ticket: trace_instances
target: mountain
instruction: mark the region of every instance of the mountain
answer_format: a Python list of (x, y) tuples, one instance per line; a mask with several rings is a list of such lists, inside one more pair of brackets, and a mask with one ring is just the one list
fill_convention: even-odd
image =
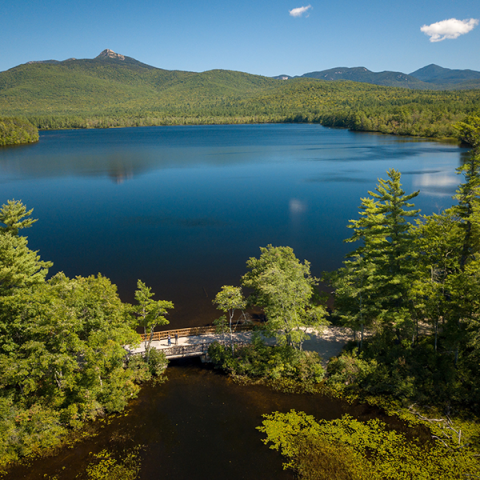
[(455, 70), (441, 67), (435, 64), (431, 64), (412, 73), (410, 75), (424, 82), (444, 85), (455, 84), (461, 84), (459, 83), (475, 80), (480, 80), (480, 72), (467, 69), (468, 70)]
[(305, 73), (301, 77), (307, 78), (314, 78), (333, 81), (338, 80), (346, 80), (373, 84), (377, 85), (423, 89), (432, 87), (428, 85), (424, 85), (424, 82), (412, 76), (399, 72), (383, 71), (385, 72), (373, 72), (364, 67), (356, 67), (352, 68), (340, 67), (315, 72)]
[(480, 88), (480, 72), (469, 70), (453, 70), (437, 66), (432, 64), (409, 74), (391, 71), (373, 72), (364, 67), (356, 67), (352, 68), (344, 67), (338, 67), (326, 70), (310, 72), (299, 76), (293, 77), (286, 75), (280, 75), (272, 78), (278, 79), (287, 80), (294, 78), (312, 78), (330, 81), (351, 81), (383, 86), (411, 88), (411, 89), (430, 90), (476, 89)]
[[(435, 85), (398, 72), (372, 72), (364, 67), (331, 69), (285, 80), (226, 70), (212, 70), (200, 73), (157, 68), (107, 49), (94, 58), (26, 63), (0, 73), (0, 116), (25, 117), (40, 128), (68, 128), (176, 124), (238, 123), (292, 121), (318, 121), (327, 126), (346, 126), (357, 130), (391, 132), (401, 134), (451, 136), (451, 123), (462, 119), (466, 110), (480, 104), (480, 89), (457, 92), (434, 91)], [(479, 80), (469, 80), (459, 84), (452, 84), (450, 88), (474, 87)], [(410, 88), (394, 89), (384, 86), (370, 84), (383, 82)], [(337, 78), (351, 81), (330, 81)], [(413, 90), (427, 86), (427, 90)]]
[[(155, 67), (148, 65), (137, 60), (131, 57), (125, 56), (121, 54), (118, 54), (113, 51), (109, 49), (105, 49), (93, 60), (101, 62), (109, 62), (113, 64), (121, 64), (140, 67), (140, 68), (155, 69)], [(69, 60), (75, 60), (74, 58)]]
[(273, 87), (280, 82), (262, 76), (224, 70), (213, 70), (200, 73), (156, 68), (124, 55), (106, 49), (93, 59), (71, 59), (60, 61), (29, 62), (0, 73), (0, 113), (12, 115), (22, 115), (26, 112), (31, 115), (44, 115), (46, 111), (52, 114), (76, 114), (80, 112), (101, 112), (110, 111), (129, 112), (150, 109), (174, 111), (181, 107), (182, 111), (194, 104), (221, 103), (224, 97), (238, 96), (247, 97), (256, 92)]

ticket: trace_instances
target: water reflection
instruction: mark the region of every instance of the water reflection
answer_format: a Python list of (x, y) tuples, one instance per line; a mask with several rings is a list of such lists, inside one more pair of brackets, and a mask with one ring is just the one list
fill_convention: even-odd
[(461, 179), (459, 176), (451, 173), (436, 171), (432, 173), (415, 174), (413, 181), (413, 187), (420, 189), (423, 195), (453, 197)]
[(289, 206), (290, 214), (293, 215), (297, 215), (306, 211), (307, 207), (306, 203), (294, 198), (291, 198), (289, 202)]
[(378, 178), (386, 178), (386, 170), (393, 168), (405, 173), (402, 179), (404, 191), (423, 190), (415, 202), (425, 215), (449, 206), (458, 179), (454, 172), (466, 151), (452, 145), (329, 129), (316, 125), (233, 125), (196, 127), (152, 127), (124, 129), (42, 132), (40, 143), (26, 147), (0, 149), (0, 180), (4, 203), (11, 198), (22, 199), (40, 220), (28, 233), (30, 246), (55, 263), (51, 273), (63, 270), (68, 276), (96, 274), (101, 272), (117, 284), (123, 301), (132, 301), (138, 277), (147, 283), (159, 297), (175, 302), (175, 309), (170, 319), (172, 328), (210, 323), (217, 315), (211, 300), (223, 284), (236, 284), (244, 273), (246, 259), (259, 254), (259, 247), (270, 244), (291, 246), (299, 258), (310, 260), (313, 275), (339, 267), (344, 256), (353, 247), (342, 242), (352, 234), (346, 227), (349, 219), (357, 218), (360, 199), (374, 189)]

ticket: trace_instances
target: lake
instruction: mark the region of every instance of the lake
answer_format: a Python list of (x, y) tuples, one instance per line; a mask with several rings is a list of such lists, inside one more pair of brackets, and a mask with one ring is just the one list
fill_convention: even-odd
[[(454, 173), (466, 151), (450, 144), (329, 129), (315, 125), (249, 125), (237, 126), (154, 127), (150, 128), (42, 132), (38, 145), (0, 149), (0, 178), (3, 204), (9, 199), (21, 199), (40, 220), (28, 232), (30, 248), (40, 251), (43, 259), (54, 261), (53, 272), (63, 270), (68, 276), (102, 273), (118, 285), (122, 300), (132, 301), (138, 277), (144, 281), (162, 298), (176, 303), (170, 326), (179, 327), (210, 323), (217, 317), (211, 301), (223, 284), (238, 284), (249, 256), (258, 256), (260, 245), (291, 245), (300, 259), (309, 259), (314, 274), (340, 267), (343, 255), (353, 247), (341, 242), (349, 236), (348, 219), (357, 218), (359, 202), (390, 167), (401, 171), (405, 191), (422, 190), (415, 203), (426, 215), (449, 206), (460, 178)], [(126, 410), (128, 415), (115, 418), (97, 436), (72, 449), (64, 448), (56, 457), (35, 461), (29, 466), (14, 469), (8, 479), (73, 479), (103, 447), (122, 455), (123, 449), (143, 444), (141, 479), (293, 479), (292, 473), (282, 470), (280, 455), (263, 446), (256, 428), (261, 422), (263, 413), (296, 409), (330, 420), (347, 412), (363, 420), (379, 414), (367, 406), (350, 406), (337, 400), (320, 397), (279, 394), (261, 386), (242, 387), (193, 360), (168, 367), (168, 382), (157, 387), (146, 386)]]
[(63, 271), (70, 276), (102, 273), (118, 285), (122, 300), (132, 302), (138, 278), (150, 285), (158, 298), (174, 301), (175, 309), (170, 318), (172, 328), (209, 324), (217, 315), (211, 301), (223, 284), (238, 285), (248, 257), (259, 255), (259, 247), (270, 244), (292, 246), (298, 258), (310, 260), (314, 276), (339, 267), (345, 254), (354, 247), (341, 241), (352, 234), (346, 227), (349, 219), (357, 218), (360, 199), (376, 186), (377, 178), (386, 178), (386, 169), (394, 168), (401, 171), (405, 191), (422, 190), (415, 203), (426, 215), (449, 206), (460, 178), (454, 173), (466, 151), (454, 145), (389, 136), (358, 133), (312, 125), (247, 125), (125, 128), (121, 129), (53, 131), (41, 132), (39, 144), (0, 149), (1, 204), (13, 198), (22, 200), (39, 220), (27, 233), (30, 248), (40, 251), (41, 259), (54, 261), (52, 272)]

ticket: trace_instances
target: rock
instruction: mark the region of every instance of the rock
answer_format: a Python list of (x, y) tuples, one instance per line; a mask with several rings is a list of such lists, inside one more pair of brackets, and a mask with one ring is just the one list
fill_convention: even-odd
[(113, 51), (109, 49), (106, 49), (100, 53), (96, 58), (101, 59), (105, 58), (109, 58), (121, 60), (125, 60), (125, 56), (120, 54), (118, 54)]

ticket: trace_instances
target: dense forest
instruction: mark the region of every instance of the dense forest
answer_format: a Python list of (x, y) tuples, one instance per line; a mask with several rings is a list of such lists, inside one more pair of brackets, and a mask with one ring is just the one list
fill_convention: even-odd
[(389, 87), (349, 81), (329, 81), (310, 78), (297, 78), (286, 81), (233, 71), (215, 70), (200, 73), (162, 70), (131, 59), (126, 64), (111, 58), (98, 58), (89, 60), (70, 60), (62, 62), (25, 64), (0, 73), (0, 114), (6, 116), (23, 116), (39, 129), (86, 128), (101, 128), (135, 126), (247, 123), (317, 122), (326, 126), (348, 128), (352, 130), (438, 138), (455, 137), (454, 124), (469, 115), (480, 113), (480, 90), (436, 91)]
[(38, 129), (28, 121), (24, 119), (12, 117), (13, 118), (4, 118), (0, 117), (0, 146), (24, 144), (37, 142), (39, 139)]
[(83, 107), (70, 113), (58, 110), (53, 114), (44, 109), (40, 114), (22, 110), (28, 119), (40, 129), (81, 128), (101, 128), (131, 126), (260, 123), (306, 122), (319, 123), (325, 126), (347, 128), (357, 131), (374, 132), (435, 138), (455, 137), (453, 124), (464, 119), (467, 115), (479, 113), (480, 90), (456, 92), (413, 91), (389, 87), (381, 87), (351, 82), (328, 83), (317, 80), (297, 80), (281, 83), (274, 89), (270, 87), (249, 95), (226, 95), (221, 91), (203, 96), (191, 91), (174, 90), (164, 92), (146, 105), (139, 101), (138, 106), (122, 104), (103, 109), (94, 108), (87, 110)]

